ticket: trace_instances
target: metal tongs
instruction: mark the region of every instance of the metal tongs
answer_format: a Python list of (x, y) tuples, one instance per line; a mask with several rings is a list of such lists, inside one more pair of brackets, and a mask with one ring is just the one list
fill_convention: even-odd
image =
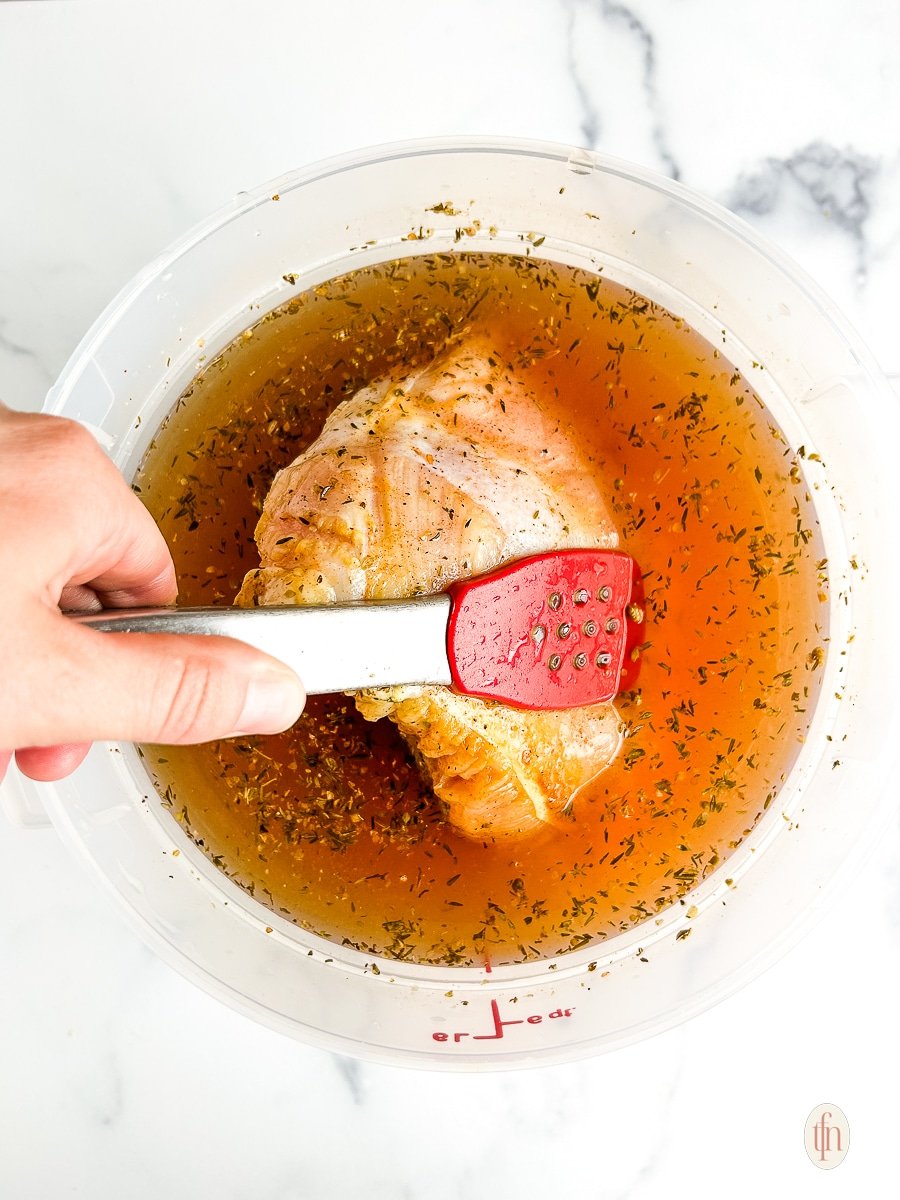
[(222, 635), (243, 641), (292, 666), (311, 695), (407, 684), (444, 684), (462, 694), (482, 697), (526, 709), (563, 709), (607, 701), (633, 686), (637, 674), (644, 616), (641, 577), (635, 561), (620, 551), (566, 550), (524, 558), (481, 577), (455, 583), (444, 593), (411, 598), (310, 606), (109, 609), (70, 617), (79, 623), (106, 632)]

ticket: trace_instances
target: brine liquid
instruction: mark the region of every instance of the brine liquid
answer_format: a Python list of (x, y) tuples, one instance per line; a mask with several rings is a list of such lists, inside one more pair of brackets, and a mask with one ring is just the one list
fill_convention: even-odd
[(523, 375), (571, 424), (605, 487), (626, 548), (645, 571), (648, 617), (639, 691), (618, 701), (629, 735), (616, 763), (576, 799), (572, 823), (514, 842), (470, 842), (447, 825), (393, 725), (363, 721), (348, 698), (313, 698), (298, 724), (285, 734), (182, 748), (142, 748), (161, 796), (193, 839), (221, 869), (265, 904), (311, 931), (377, 956), (450, 964), (523, 961), (589, 946), (660, 913), (725, 861), (766, 809), (802, 742), (822, 660), (824, 564), (800, 467), (747, 379), (689, 326), (646, 299), (586, 272), (519, 256), (442, 254), (409, 258), (348, 274), (294, 299), (247, 331), (200, 373), (156, 436), (135, 482), (175, 555), (183, 604), (230, 603), (256, 559), (253, 529), (272, 476), (313, 441), (334, 404), (387, 372), (401, 374), (429, 359), (460, 330), (486, 328), (517, 347)]

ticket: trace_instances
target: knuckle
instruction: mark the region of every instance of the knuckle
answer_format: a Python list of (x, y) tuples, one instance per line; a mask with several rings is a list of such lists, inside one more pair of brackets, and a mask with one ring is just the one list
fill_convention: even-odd
[(80, 423), (69, 418), (44, 414), (36, 414), (34, 424), (31, 431), (34, 439), (48, 450), (80, 456), (96, 454), (101, 449), (92, 434)]
[(39, 509), (43, 498), (77, 486), (81, 490), (87, 485), (93, 487), (96, 480), (103, 477), (109, 461), (94, 437), (84, 426), (71, 419), (47, 414), (23, 414), (13, 431), (16, 453), (10, 456), (11, 466), (15, 475), (14, 484), (19, 493), (32, 499)]
[(91, 432), (77, 422), (60, 418), (60, 425), (52, 432), (51, 453), (56, 469), (72, 474), (79, 479), (81, 487), (88, 486), (92, 488), (106, 480), (112, 464)]

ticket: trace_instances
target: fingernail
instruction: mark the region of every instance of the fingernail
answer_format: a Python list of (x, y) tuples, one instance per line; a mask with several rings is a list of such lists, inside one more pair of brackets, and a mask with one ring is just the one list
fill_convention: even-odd
[(306, 699), (304, 690), (296, 674), (287, 667), (267, 667), (252, 676), (247, 690), (244, 707), (237, 723), (238, 727), (230, 736), (281, 732), (293, 724), (302, 712)]

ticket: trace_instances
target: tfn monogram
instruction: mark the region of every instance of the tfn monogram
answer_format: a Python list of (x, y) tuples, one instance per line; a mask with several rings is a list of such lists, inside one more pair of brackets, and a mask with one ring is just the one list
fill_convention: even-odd
[(827, 1156), (833, 1149), (838, 1152), (842, 1152), (841, 1131), (838, 1126), (827, 1124), (833, 1116), (832, 1111), (824, 1111), (814, 1126), (814, 1149), (818, 1152), (820, 1161), (824, 1162)]
[(849, 1146), (849, 1124), (845, 1115), (840, 1108), (832, 1104), (821, 1104), (814, 1109), (807, 1119), (805, 1134), (805, 1142), (807, 1153), (814, 1164), (823, 1169), (831, 1169), (843, 1161)]

